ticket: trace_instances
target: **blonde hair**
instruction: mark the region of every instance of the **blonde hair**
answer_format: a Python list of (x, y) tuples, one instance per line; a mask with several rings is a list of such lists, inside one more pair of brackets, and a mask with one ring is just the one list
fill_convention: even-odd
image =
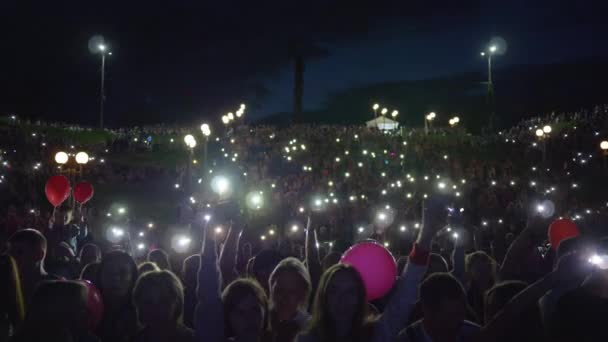
[(139, 277), (135, 285), (133, 293), (133, 302), (136, 308), (139, 308), (143, 302), (144, 298), (144, 293), (148, 291), (152, 291), (162, 298), (168, 301), (174, 301), (176, 305), (172, 317), (177, 322), (181, 322), (182, 318), (184, 301), (183, 287), (180, 281), (171, 271), (163, 270), (155, 270), (146, 272)]
[[(301, 304), (304, 305), (308, 304), (310, 294), (312, 290), (311, 279), (308, 271), (305, 265), (299, 260), (293, 257), (289, 257), (282, 260), (275, 268), (271, 274), (269, 278), (269, 288), (272, 288), (271, 284), (275, 282), (279, 276), (285, 273), (291, 272), (297, 275), (301, 280), (305, 288), (305, 292), (304, 299)], [(271, 303), (272, 301), (272, 293), (271, 295)]]

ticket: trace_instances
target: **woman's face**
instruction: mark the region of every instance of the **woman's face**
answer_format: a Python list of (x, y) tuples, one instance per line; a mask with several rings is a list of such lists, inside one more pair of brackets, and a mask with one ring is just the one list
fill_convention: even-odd
[(264, 309), (253, 295), (247, 295), (236, 305), (230, 313), (229, 316), (230, 323), (234, 334), (237, 339), (242, 339), (248, 336), (259, 336), (263, 330), (264, 326), (264, 316), (265, 314)]
[(113, 262), (107, 265), (103, 268), (101, 273), (102, 287), (104, 291), (104, 296), (107, 298), (115, 299), (124, 297), (128, 295), (128, 292), (134, 280), (129, 265), (125, 263)]
[(493, 268), (491, 262), (485, 260), (481, 260), (474, 263), (471, 267), (471, 274), (472, 280), (480, 286), (484, 285), (485, 286), (491, 286), (494, 278), (493, 275)]
[(285, 315), (295, 315), (305, 296), (305, 286), (299, 275), (293, 272), (285, 272), (276, 277), (275, 281), (271, 285), (271, 300), (274, 306), (273, 310), (275, 310)]
[(137, 309), (139, 321), (145, 326), (156, 325), (156, 326), (174, 322), (174, 314), (177, 309), (176, 306), (176, 299), (172, 300), (161, 295), (160, 296), (159, 292), (148, 289), (142, 293), (139, 301), (138, 299), (138, 305)]
[(360, 301), (358, 287), (354, 278), (348, 273), (339, 271), (334, 274), (327, 285), (326, 292), (326, 305), (328, 305), (328, 311), (333, 321), (343, 321), (348, 322), (352, 321)]

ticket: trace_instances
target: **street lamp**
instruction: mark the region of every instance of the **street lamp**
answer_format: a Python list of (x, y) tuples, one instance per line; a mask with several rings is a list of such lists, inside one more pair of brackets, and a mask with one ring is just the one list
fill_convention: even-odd
[(193, 149), (197, 144), (195, 139), (193, 135), (189, 134), (184, 137), (184, 141), (188, 148)]
[(55, 158), (56, 163), (62, 165), (67, 163), (69, 158), (68, 154), (64, 152), (61, 151), (56, 153)]
[(201, 130), (204, 138), (203, 139), (203, 163), (204, 161), (203, 167), (206, 168), (207, 164), (207, 149), (209, 136), (211, 135), (211, 130), (209, 125), (205, 123), (201, 125)]
[(393, 110), (393, 112), (391, 114), (392, 117), (395, 118), (397, 117), (399, 113), (398, 110)]
[(377, 117), (377, 112), (380, 106), (378, 103), (375, 103), (372, 107), (372, 108), (374, 112), (374, 118)]
[(385, 115), (388, 111), (388, 109), (387, 108), (383, 108), (381, 111), (381, 115)]
[(449, 121), (450, 126), (454, 127), (455, 126), (460, 122), (460, 121), (459, 117), (455, 116), (456, 117), (451, 118)]
[(97, 50), (101, 55), (101, 67), (100, 102), (100, 106), (99, 119), (100, 129), (104, 129), (104, 114), (105, 92), (104, 88), (105, 78), (105, 60), (106, 54), (110, 55), (112, 54), (108, 49), (107, 45), (102, 43), (97, 46)]
[(494, 122), (494, 117), (495, 115), (493, 105), (493, 100), (494, 94), (492, 76), (492, 56), (499, 53), (497, 44), (493, 44), (488, 47), (486, 51), (480, 52), (481, 56), (485, 58), (487, 55), (488, 69), (488, 103), (491, 108), (490, 119), (490, 125), (492, 129)]
[(227, 125), (230, 121), (230, 120), (227, 115), (223, 115), (221, 119), (224, 124)]
[(540, 129), (540, 128), (535, 131), (535, 134), (541, 142), (542, 154), (542, 162), (545, 163), (546, 161), (546, 139), (551, 131), (551, 126), (547, 125)]
[(604, 168), (607, 168), (607, 160), (606, 162), (608, 155), (608, 141), (605, 140), (600, 143), (600, 149), (602, 150), (603, 156), (603, 164)]
[(87, 164), (89, 160), (89, 157), (87, 153), (85, 152), (78, 152), (75, 157), (77, 164), (82, 165)]
[(429, 127), (434, 119), (436, 118), (436, 113), (434, 112), (430, 112), (430, 113), (426, 115), (424, 123), (425, 123), (425, 135), (428, 135)]
[(233, 121), (234, 119), (234, 114), (231, 112), (230, 111), (227, 115), (229, 121)]

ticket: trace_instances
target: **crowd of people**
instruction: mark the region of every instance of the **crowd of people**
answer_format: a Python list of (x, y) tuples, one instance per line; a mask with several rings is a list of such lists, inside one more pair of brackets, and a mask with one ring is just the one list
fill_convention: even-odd
[[(43, 125), (33, 133), (13, 123), (0, 138), (3, 165), (2, 186), (7, 188), (2, 210), (0, 340), (23, 341), (417, 341), (607, 341), (608, 335), (602, 325), (604, 312), (608, 311), (608, 240), (603, 229), (608, 204), (599, 187), (608, 169), (598, 146), (608, 133), (608, 106), (596, 106), (592, 111), (548, 116), (526, 120), (508, 130), (482, 136), (470, 135), (462, 127), (386, 132), (359, 126), (292, 125), (287, 127), (237, 125), (208, 140), (209, 155), (200, 143), (185, 163), (174, 168), (122, 165), (111, 160), (117, 152), (148, 153), (183, 148), (181, 135), (195, 132), (189, 128), (113, 130), (109, 141), (86, 147), (101, 166), (85, 176), (96, 186), (163, 179), (168, 191), (178, 191), (182, 198), (171, 221), (188, 226), (186, 235), (169, 240), (158, 226), (144, 244), (137, 241), (138, 229), (125, 235), (110, 224), (109, 208), (66, 205), (45, 212), (43, 186), (47, 177), (55, 173), (58, 166), (49, 161), (57, 148), (75, 151), (82, 146), (45, 135)], [(398, 273), (390, 293), (372, 301), (366, 300), (366, 286), (358, 269), (339, 260), (348, 247), (371, 238), (395, 254)], [(575, 221), (581, 234), (552, 245), (547, 240), (547, 228), (558, 217)], [(541, 137), (534, 133), (548, 124), (554, 128)], [(125, 226), (146, 219), (122, 217)]]

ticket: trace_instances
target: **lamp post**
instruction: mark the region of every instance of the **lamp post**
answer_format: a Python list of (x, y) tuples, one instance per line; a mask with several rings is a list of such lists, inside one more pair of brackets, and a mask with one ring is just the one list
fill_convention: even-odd
[(492, 76), (492, 56), (497, 53), (498, 49), (497, 45), (490, 45), (485, 52), (484, 50), (479, 54), (483, 57), (487, 57), (488, 73), (488, 103), (490, 107), (491, 111), (490, 116), (490, 128), (493, 129), (495, 116), (493, 103), (494, 99), (494, 92)]
[(184, 142), (188, 148), (189, 152), (189, 156), (186, 171), (186, 179), (184, 187), (186, 191), (187, 194), (190, 194), (191, 188), (191, 178), (193, 158), (193, 151), (197, 144), (195, 139), (193, 135), (189, 134), (184, 137)]
[(436, 117), (436, 113), (435, 112), (431, 112), (425, 116), (425, 121), (424, 119), (425, 127), (424, 125), (425, 131), (425, 135), (428, 135), (429, 131), (429, 126), (431, 126), (432, 122)]
[[(78, 178), (82, 178), (83, 171), (83, 167), (88, 163), (89, 159), (88, 153), (82, 151), (77, 153), (74, 158), (74, 162), (70, 162), (69, 156), (66, 152), (60, 151), (55, 154), (54, 158), (55, 162), (59, 165), (60, 173), (66, 173), (71, 183), (75, 182), (76, 175), (78, 175)], [(75, 201), (73, 194), (73, 188), (70, 193), (71, 198), (70, 202), (72, 207), (74, 207)]]
[[(207, 167), (207, 159), (208, 141), (209, 137), (211, 134), (211, 130), (209, 125), (205, 123), (204, 122), (201, 126), (201, 130), (203, 135), (203, 168), (206, 169)], [(239, 111), (238, 113), (237, 111), (237, 117), (238, 115)]]
[(105, 76), (105, 60), (106, 54), (111, 55), (112, 53), (108, 51), (108, 47), (104, 44), (100, 44), (96, 47), (101, 55), (101, 73), (100, 96), (100, 106), (99, 119), (100, 129), (104, 129), (104, 112), (105, 92), (104, 88)]
[(374, 114), (374, 118), (376, 118), (377, 117), (377, 113), (380, 106), (378, 103), (375, 103), (372, 107)]
[(605, 140), (600, 143), (600, 149), (602, 150), (603, 158), (603, 164), (605, 170), (607, 167), (608, 149), (608, 141), (606, 140)]
[(545, 125), (542, 129), (540, 128), (535, 131), (535, 134), (540, 141), (541, 143), (542, 155), (542, 159), (543, 165), (546, 161), (546, 141), (550, 134), (552, 130), (552, 127), (548, 125)]

